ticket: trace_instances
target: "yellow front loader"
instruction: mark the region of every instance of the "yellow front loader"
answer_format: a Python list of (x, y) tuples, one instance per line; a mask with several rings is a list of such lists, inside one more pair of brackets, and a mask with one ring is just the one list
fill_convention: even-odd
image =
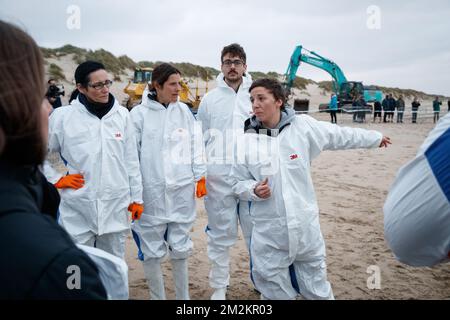
[(153, 68), (137, 67), (134, 72), (133, 80), (128, 83), (124, 90), (128, 97), (122, 104), (130, 110), (135, 106), (141, 103), (143, 93), (146, 87), (151, 80)]
[[(148, 68), (138, 67), (135, 69), (133, 81), (130, 81), (126, 87), (125, 87), (124, 91), (129, 97), (123, 102), (124, 107), (125, 106), (130, 110), (135, 106), (141, 103), (143, 93), (149, 83), (151, 83), (151, 79), (153, 68)], [(181, 89), (180, 94), (179, 92), (180, 101), (188, 105), (191, 109), (194, 114), (197, 112), (201, 99), (199, 93), (198, 78), (195, 91), (195, 96), (192, 92), (191, 89), (186, 82), (182, 80), (180, 81)], [(206, 93), (208, 90), (208, 83), (206, 83)]]
[[(195, 91), (195, 96), (192, 92), (190, 88), (187, 83), (182, 80), (180, 83), (182, 89), (181, 90), (179, 94), (180, 100), (182, 102), (188, 105), (191, 109), (194, 114), (196, 114), (201, 100), (201, 98), (199, 94), (199, 90), (198, 79), (197, 80)], [(206, 83), (205, 94), (208, 90), (208, 83)]]

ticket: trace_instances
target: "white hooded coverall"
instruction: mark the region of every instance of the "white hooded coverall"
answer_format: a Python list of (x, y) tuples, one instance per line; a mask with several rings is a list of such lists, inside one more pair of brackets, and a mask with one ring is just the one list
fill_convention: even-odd
[(158, 102), (147, 98), (141, 104), (133, 108), (130, 113), (135, 129), (144, 190), (143, 195), (145, 206), (141, 219), (134, 222), (132, 228), (140, 244), (141, 260), (149, 258), (163, 258), (167, 252), (166, 242), (169, 246), (170, 256), (175, 259), (185, 259), (191, 254), (193, 246), (189, 233), (192, 227), (196, 216), (195, 205), (195, 184), (202, 176), (206, 176), (206, 166), (204, 160), (204, 148), (202, 142), (202, 133), (200, 125), (195, 119), (188, 106), (181, 102), (170, 103), (167, 108)]
[[(326, 277), (325, 246), (319, 223), (319, 211), (313, 186), (310, 169), (310, 162), (324, 150), (332, 150), (358, 148), (371, 148), (379, 146), (382, 136), (379, 132), (353, 128), (342, 128), (333, 124), (318, 121), (309, 116), (303, 115), (297, 117), (275, 137), (253, 133), (246, 133), (238, 141), (238, 149), (242, 150), (231, 173), (234, 179), (233, 190), (243, 199), (252, 201), (250, 211), (254, 224), (251, 240), (252, 277), (256, 287), (266, 299), (294, 299), (299, 291), (306, 299), (333, 299), (332, 288)], [(264, 200), (254, 194), (255, 185), (267, 177), (272, 196)]]
[(195, 183), (206, 175), (206, 168), (201, 126), (195, 119), (188, 106), (180, 102), (171, 103), (166, 107), (154, 99), (149, 99), (145, 91), (142, 103), (138, 106), (132, 109), (131, 114), (136, 132), (136, 136), (143, 180), (145, 208), (141, 218), (132, 224), (133, 235), (139, 249), (139, 257), (143, 262), (144, 270), (146, 277), (149, 282), (150, 297), (155, 300), (166, 299), (164, 283), (161, 267), (161, 260), (166, 254), (169, 249), (173, 271), (176, 299), (189, 300), (189, 294), (187, 257), (192, 253), (193, 245), (189, 234), (192, 228), (196, 216), (195, 199)]
[(386, 240), (398, 260), (411, 266), (431, 266), (450, 260), (450, 114), (446, 114), (436, 125), (420, 148), (415, 158), (400, 169), (390, 190), (384, 206), (384, 227)]
[(252, 226), (249, 214), (249, 202), (239, 200), (231, 188), (230, 172), (234, 157), (234, 140), (238, 132), (243, 132), (244, 122), (251, 116), (252, 108), (248, 90), (252, 82), (250, 74), (243, 76), (243, 81), (237, 92), (226, 84), (222, 73), (217, 76), (217, 88), (207, 93), (203, 98), (200, 104), (197, 116), (198, 120), (202, 122), (206, 151), (208, 177), (206, 184), (208, 194), (205, 198), (205, 206), (208, 217), (208, 224), (206, 230), (208, 237), (208, 256), (212, 265), (209, 276), (211, 288), (226, 288), (229, 284), (229, 248), (234, 245), (237, 239), (239, 221), (248, 248)]
[[(83, 104), (77, 99), (70, 105), (55, 109), (49, 119), (49, 152), (59, 152), (66, 162), (69, 174), (83, 174), (86, 184), (78, 190), (68, 188), (60, 190), (61, 200), (59, 222), (75, 240), (79, 244), (95, 246), (119, 257), (124, 258), (126, 236), (129, 231), (129, 220), (128, 205), (133, 202), (142, 203), (142, 184), (137, 151), (135, 143), (134, 132), (128, 110), (115, 102), (111, 110), (101, 119), (89, 112)], [(47, 163), (44, 167), (45, 175), (50, 182), (55, 183), (63, 176)]]

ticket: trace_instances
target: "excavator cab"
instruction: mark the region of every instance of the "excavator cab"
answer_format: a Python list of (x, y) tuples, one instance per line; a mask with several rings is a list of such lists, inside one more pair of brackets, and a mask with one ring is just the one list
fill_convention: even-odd
[(151, 81), (152, 74), (152, 70), (154, 69), (148, 68), (136, 68), (135, 72), (134, 73), (134, 78), (133, 83), (147, 83)]
[(339, 103), (341, 106), (350, 104), (351, 105), (355, 99), (361, 96), (363, 97), (364, 95), (364, 87), (362, 83), (363, 82), (349, 81), (341, 84), (339, 93), (338, 95), (339, 99)]
[(151, 80), (153, 69), (144, 67), (136, 67), (134, 73), (133, 80), (129, 82), (127, 86), (125, 87), (124, 92), (129, 96), (123, 101), (123, 105), (127, 107), (130, 110), (135, 106), (141, 103), (143, 93), (147, 85)]

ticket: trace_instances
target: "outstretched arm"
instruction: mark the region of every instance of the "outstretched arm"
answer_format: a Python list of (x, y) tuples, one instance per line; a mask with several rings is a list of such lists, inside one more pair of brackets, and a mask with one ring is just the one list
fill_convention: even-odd
[(342, 127), (326, 122), (318, 121), (311, 117), (305, 118), (306, 122), (310, 127), (311, 132), (310, 141), (310, 149), (311, 159), (315, 158), (322, 150), (336, 150), (349, 149), (364, 148), (387, 147), (391, 142), (389, 137), (384, 137), (380, 132), (372, 130), (367, 130), (359, 128)]

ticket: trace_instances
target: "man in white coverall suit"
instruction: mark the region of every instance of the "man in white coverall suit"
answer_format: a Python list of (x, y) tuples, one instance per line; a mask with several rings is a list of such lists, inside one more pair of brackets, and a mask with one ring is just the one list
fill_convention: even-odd
[(243, 130), (244, 121), (250, 116), (251, 108), (248, 89), (251, 83), (251, 77), (246, 71), (246, 55), (242, 47), (237, 44), (232, 44), (223, 48), (221, 55), (222, 73), (217, 76), (217, 88), (207, 93), (201, 101), (198, 112), (198, 120), (202, 122), (202, 126), (205, 137), (208, 175), (207, 184), (208, 196), (205, 197), (205, 206), (208, 216), (208, 225), (206, 229), (208, 240), (208, 255), (211, 265), (209, 276), (210, 285), (215, 291), (210, 299), (217, 300), (224, 300), (229, 282), (229, 249), (236, 242), (239, 222), (248, 248), (252, 225), (248, 214), (249, 208), (247, 201), (240, 201), (231, 189), (230, 179), (229, 175), (233, 157), (233, 141), (237, 132)]

